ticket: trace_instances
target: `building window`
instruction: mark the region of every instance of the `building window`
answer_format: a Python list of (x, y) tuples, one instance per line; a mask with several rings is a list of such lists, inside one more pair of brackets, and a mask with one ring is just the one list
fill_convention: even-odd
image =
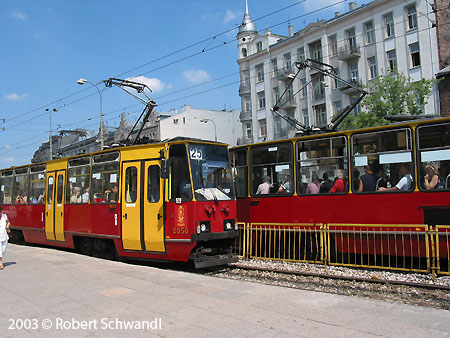
[(377, 77), (377, 68), (376, 57), (371, 57), (367, 59), (369, 69), (370, 73), (370, 78), (373, 79), (376, 77)]
[(321, 75), (313, 78), (312, 83), (314, 100), (319, 100), (324, 98), (325, 96), (324, 76), (322, 75)]
[(279, 90), (279, 89), (280, 88), (276, 87), (274, 88), (273, 89), (274, 101), (275, 105), (278, 101), (280, 97)]
[[(339, 87), (340, 89), (341, 83), (341, 82), (336, 78), (332, 79), (334, 80), (334, 88), (338, 89)], [(339, 68), (335, 68), (335, 73), (336, 77), (340, 78), (340, 72)]]
[(396, 51), (394, 50), (390, 50), (392, 51), (388, 51), (387, 54), (388, 67), (390, 71), (396, 71), (397, 65), (396, 55)]
[(351, 82), (356, 83), (359, 81), (359, 75), (358, 66), (358, 62), (354, 62), (350, 64), (349, 63), (350, 75)]
[(265, 93), (264, 91), (257, 93), (258, 99), (258, 109), (264, 109), (266, 107), (265, 98)]
[(251, 123), (246, 123), (245, 126), (245, 132), (246, 132), (245, 134), (247, 139), (251, 139), (252, 137), (252, 127)]
[(309, 126), (310, 125), (309, 120), (309, 115), (308, 108), (304, 108), (306, 109), (302, 109), (303, 121), (303, 122), (305, 126)]
[(247, 57), (247, 49), (246, 48), (242, 48), (242, 57)]
[(394, 24), (393, 17), (392, 13), (390, 13), (384, 16), (385, 30), (385, 34), (386, 38), (388, 38), (394, 36)]
[(243, 85), (245, 86), (249, 86), (250, 84), (250, 77), (249, 70), (244, 70), (242, 75), (243, 77)]
[(257, 51), (258, 52), (262, 51), (262, 42), (261, 41), (256, 43)]
[(263, 119), (259, 121), (259, 137), (263, 137), (267, 136), (267, 130), (266, 119)]
[(277, 75), (278, 69), (277, 59), (275, 58), (276, 59), (272, 59), (272, 63), (273, 77), (275, 77)]
[(291, 54), (289, 53), (285, 54), (284, 55), (284, 61), (286, 69), (290, 69), (291, 67)]
[(280, 134), (281, 132), (281, 118), (279, 116), (275, 116), (274, 119), (274, 128), (275, 134)]
[(373, 24), (373, 21), (372, 21), (365, 23), (366, 38), (366, 42), (367, 44), (371, 44), (375, 42), (375, 32)]
[(302, 93), (302, 97), (306, 97), (307, 95), (307, 83), (306, 78), (302, 78), (301, 81), (302, 90), (301, 88)]
[(251, 110), (251, 101), (249, 96), (245, 96), (243, 99), (244, 103), (244, 112), (250, 112)]
[(411, 60), (411, 65), (412, 67), (416, 67), (420, 66), (420, 58), (419, 43), (414, 43), (409, 46), (410, 50)]
[(311, 54), (313, 59), (317, 61), (322, 62), (322, 49), (321, 42), (319, 41), (311, 45)]
[[(360, 104), (357, 104), (353, 110), (353, 112), (354, 116), (358, 115), (361, 111), (361, 107)], [(352, 96), (351, 99), (351, 104), (352, 104), (360, 97), (358, 96)]]
[(316, 122), (318, 127), (321, 127), (326, 125), (327, 123), (327, 119), (326, 106), (324, 105), (320, 105), (315, 107), (316, 115)]
[(407, 11), (408, 25), (408, 29), (411, 30), (417, 28), (417, 14), (415, 5), (414, 5), (407, 7)]
[(336, 35), (334, 35), (329, 37), (330, 55), (330, 56), (334, 56), (337, 55), (337, 39)]
[(339, 101), (335, 101), (334, 103), (335, 113), (336, 115), (342, 112), (342, 102), (340, 99)]
[(262, 64), (261, 65), (257, 65), (256, 67), (257, 77), (257, 81), (260, 82), (264, 81), (264, 68)]
[(304, 47), (302, 47), (297, 49), (297, 53), (298, 61), (301, 62), (305, 61), (305, 54)]
[(356, 41), (355, 28), (353, 28), (346, 31), (347, 41), (347, 47), (351, 50), (355, 49), (356, 47)]

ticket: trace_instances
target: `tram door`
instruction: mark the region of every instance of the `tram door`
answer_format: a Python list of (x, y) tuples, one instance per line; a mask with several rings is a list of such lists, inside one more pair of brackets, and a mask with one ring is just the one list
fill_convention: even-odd
[(46, 192), (46, 200), (45, 223), (45, 232), (47, 240), (65, 241), (64, 232), (64, 193), (65, 171), (56, 171), (54, 172), (47, 173)]
[(165, 252), (164, 241), (163, 200), (163, 188), (160, 177), (160, 166), (159, 161), (144, 161), (123, 162), (122, 189), (121, 195), (122, 215), (122, 236), (123, 248), (126, 250), (156, 252)]

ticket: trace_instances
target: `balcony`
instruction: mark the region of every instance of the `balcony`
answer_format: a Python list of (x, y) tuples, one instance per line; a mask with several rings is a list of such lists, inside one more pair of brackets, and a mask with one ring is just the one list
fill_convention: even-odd
[(251, 138), (241, 137), (237, 139), (237, 145), (244, 145), (253, 143), (253, 139)]
[(239, 88), (239, 94), (240, 96), (248, 94), (250, 94), (251, 91), (250, 86), (251, 85), (245, 85), (241, 84)]
[(241, 111), (240, 116), (240, 120), (242, 121), (251, 120), (252, 118), (252, 112), (250, 111)]
[(359, 44), (352, 45), (348, 44), (344, 47), (339, 48), (339, 50), (338, 59), (342, 61), (350, 60), (355, 58), (359, 58), (361, 55), (361, 50)]
[[(355, 88), (351, 87), (344, 83), (341, 83), (339, 88), (342, 93), (347, 94), (351, 94), (359, 92), (357, 88)], [(362, 88), (362, 84), (360, 79), (359, 78), (357, 79), (350, 79), (346, 81), (350, 83), (354, 86), (360, 88)]]
[(288, 67), (290, 68), (283, 68), (278, 70), (277, 73), (277, 78), (280, 80), (286, 81), (291, 79), (290, 75), (293, 74), (295, 74), (295, 72), (292, 67)]
[(297, 103), (294, 97), (287, 97), (283, 99), (282, 99), (279, 104), (278, 106), (281, 108), (286, 109), (295, 108), (297, 107)]

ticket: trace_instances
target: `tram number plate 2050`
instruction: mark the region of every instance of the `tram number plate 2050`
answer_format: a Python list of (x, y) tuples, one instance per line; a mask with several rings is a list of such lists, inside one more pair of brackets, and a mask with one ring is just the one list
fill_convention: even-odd
[(173, 227), (173, 234), (176, 234), (187, 235), (189, 232), (187, 227)]

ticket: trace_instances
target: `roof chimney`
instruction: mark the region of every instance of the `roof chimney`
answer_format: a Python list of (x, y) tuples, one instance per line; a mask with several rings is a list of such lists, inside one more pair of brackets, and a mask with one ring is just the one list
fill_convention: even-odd
[(289, 37), (292, 37), (294, 34), (294, 28), (290, 23), (288, 27)]
[(337, 11), (336, 13), (335, 11), (335, 17), (341, 16), (340, 15), (341, 13)]
[(349, 2), (349, 10), (352, 11), (356, 9), (357, 7), (357, 3), (352, 1), (353, 2)]

